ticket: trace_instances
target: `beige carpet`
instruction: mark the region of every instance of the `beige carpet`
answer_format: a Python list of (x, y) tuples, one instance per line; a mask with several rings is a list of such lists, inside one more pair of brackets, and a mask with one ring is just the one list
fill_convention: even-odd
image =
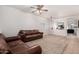
[(79, 38), (78, 38), (75, 36), (71, 36), (67, 37), (67, 39), (68, 43), (67, 41), (67, 47), (65, 49), (63, 53), (65, 53), (69, 54), (67, 53), (72, 54), (79, 54)]
[(36, 40), (28, 42), (26, 44), (28, 43), (28, 45), (36, 45), (37, 44), (41, 46), (42, 48), (42, 53), (45, 54), (57, 54), (70, 53), (79, 53), (79, 42), (78, 38), (77, 38), (74, 36), (70, 36), (66, 37), (62, 36), (50, 35), (46, 36), (45, 36), (41, 39)]

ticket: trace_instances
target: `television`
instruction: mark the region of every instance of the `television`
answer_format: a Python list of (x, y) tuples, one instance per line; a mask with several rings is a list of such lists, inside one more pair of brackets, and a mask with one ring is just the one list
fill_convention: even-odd
[(72, 34), (74, 34), (74, 29), (67, 29), (67, 33)]

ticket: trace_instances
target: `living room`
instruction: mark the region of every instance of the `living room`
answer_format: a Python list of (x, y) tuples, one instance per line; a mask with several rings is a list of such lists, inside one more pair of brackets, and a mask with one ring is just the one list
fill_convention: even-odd
[[(74, 6), (76, 5), (72, 6), (68, 5), (67, 6), (61, 5), (63, 6), (59, 5), (1, 5), (0, 8), (0, 26), (1, 40), (3, 36), (5, 36), (10, 49), (9, 50), (11, 51), (4, 51), (8, 49), (3, 49), (6, 47), (3, 47), (3, 45), (0, 47), (1, 49), (0, 53), (4, 53), (5, 55), (5, 53), (20, 54), (36, 54), (34, 53), (38, 54), (42, 53), (43, 54), (64, 54), (69, 53), (73, 54), (75, 53), (79, 53), (79, 49), (78, 45), (79, 39), (78, 41), (79, 37), (79, 14), (77, 13), (79, 13), (78, 9), (79, 11), (79, 6)], [(17, 49), (14, 45), (14, 44), (16, 45), (19, 42), (20, 45), (18, 46), (17, 47)], [(23, 47), (26, 46), (26, 45), (30, 47), (29, 49), (25, 47)], [(32, 50), (28, 50), (32, 48), (33, 48), (35, 49)], [(4, 41), (1, 41), (2, 45), (3, 44), (2, 42)], [(17, 39), (21, 39), (19, 41)], [(38, 8), (41, 7), (40, 9)], [(30, 37), (32, 38), (27, 38)], [(22, 46), (20, 46), (21, 45), (24, 45)], [(16, 40), (17, 42), (15, 42)], [(13, 46), (11, 46), (12, 44)], [(1, 48), (2, 46), (3, 48)], [(33, 46), (34, 45), (36, 46)], [(37, 48), (34, 48), (35, 47)]]

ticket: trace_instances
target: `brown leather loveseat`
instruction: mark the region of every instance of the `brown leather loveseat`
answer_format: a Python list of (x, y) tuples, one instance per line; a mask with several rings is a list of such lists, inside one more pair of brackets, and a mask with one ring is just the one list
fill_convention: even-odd
[(22, 40), (22, 41), (26, 42), (38, 39), (43, 38), (43, 32), (39, 32), (38, 30), (20, 30), (18, 34)]
[(0, 34), (0, 53), (7, 54), (9, 53), (14, 54), (38, 54), (42, 53), (42, 50), (40, 46), (39, 45), (35, 45), (31, 46), (27, 45), (28, 44), (23, 42), (23, 40), (22, 42), (18, 36), (11, 37), (7, 37), (7, 38), (2, 34)]

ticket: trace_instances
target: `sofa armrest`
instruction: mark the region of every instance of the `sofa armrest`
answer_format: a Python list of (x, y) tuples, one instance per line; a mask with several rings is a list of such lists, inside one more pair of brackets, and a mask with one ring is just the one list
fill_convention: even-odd
[(33, 46), (30, 48), (29, 48), (27, 52), (29, 53), (27, 54), (41, 54), (42, 53), (42, 49), (39, 45), (35, 45)]
[(41, 34), (43, 34), (43, 32), (38, 32)]
[(12, 37), (8, 37), (5, 39), (7, 42), (16, 41), (14, 40), (19, 40), (21, 38), (18, 36), (13, 36)]
[(20, 33), (19, 32), (18, 36), (24, 36), (26, 34)]

